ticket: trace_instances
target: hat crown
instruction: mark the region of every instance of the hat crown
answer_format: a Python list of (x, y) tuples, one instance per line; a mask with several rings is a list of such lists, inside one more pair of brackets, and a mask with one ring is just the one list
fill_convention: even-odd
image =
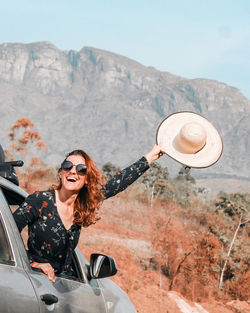
[(181, 128), (179, 133), (177, 137), (177, 144), (180, 150), (185, 153), (192, 154), (196, 153), (202, 149), (205, 146), (206, 142), (206, 136), (207, 138), (206, 132), (202, 125), (196, 122), (189, 122), (191, 123), (187, 123)]

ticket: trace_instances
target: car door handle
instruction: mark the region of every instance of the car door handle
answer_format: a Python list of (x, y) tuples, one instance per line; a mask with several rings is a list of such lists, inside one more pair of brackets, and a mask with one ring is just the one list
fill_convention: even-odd
[(41, 295), (40, 297), (42, 301), (44, 301), (46, 305), (51, 305), (58, 302), (58, 297), (54, 296), (56, 295), (50, 294), (43, 294), (45, 295)]

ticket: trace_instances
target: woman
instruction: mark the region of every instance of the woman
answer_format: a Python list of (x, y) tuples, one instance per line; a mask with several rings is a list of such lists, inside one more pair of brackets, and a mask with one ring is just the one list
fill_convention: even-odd
[(32, 267), (39, 269), (46, 274), (51, 281), (55, 282), (55, 274), (63, 273), (69, 275), (74, 275), (71, 263), (73, 252), (79, 240), (81, 227), (87, 227), (95, 223), (98, 219), (97, 212), (103, 200), (115, 195), (126, 188), (148, 169), (150, 164), (159, 158), (162, 154), (160, 145), (155, 145), (149, 153), (127, 168), (118, 173), (106, 184), (103, 174), (98, 169), (90, 156), (85, 152), (81, 150), (75, 150), (68, 154), (66, 158), (63, 162), (58, 172), (60, 183), (52, 189), (47, 191), (36, 192), (28, 196), (23, 204), (15, 211), (13, 215), (20, 232), (28, 224), (28, 254), (30, 261)]

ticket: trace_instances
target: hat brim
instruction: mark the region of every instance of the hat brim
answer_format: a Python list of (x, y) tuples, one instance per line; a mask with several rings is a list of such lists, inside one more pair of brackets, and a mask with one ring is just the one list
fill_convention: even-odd
[[(182, 111), (171, 114), (162, 121), (157, 130), (156, 137), (156, 144), (162, 143), (163, 145), (162, 151), (172, 158), (180, 163), (193, 168), (203, 168), (208, 167), (216, 163), (219, 159), (222, 153), (223, 149), (223, 145), (221, 137), (216, 129), (207, 119), (196, 113), (187, 111)], [(206, 143), (204, 147), (199, 151), (191, 154), (182, 152), (178, 148), (176, 144), (176, 139), (182, 127), (187, 123), (191, 123), (192, 122), (199, 123), (203, 127), (206, 132)]]

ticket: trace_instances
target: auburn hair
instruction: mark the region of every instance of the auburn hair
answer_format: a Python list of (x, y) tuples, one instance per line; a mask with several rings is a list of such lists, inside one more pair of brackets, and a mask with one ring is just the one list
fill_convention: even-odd
[[(87, 227), (91, 225), (96, 223), (100, 218), (97, 214), (100, 207), (104, 199), (104, 187), (106, 179), (102, 172), (98, 168), (91, 157), (83, 150), (74, 150), (67, 154), (65, 160), (72, 155), (79, 155), (83, 157), (85, 161), (87, 168), (87, 180), (88, 184), (83, 186), (78, 195), (75, 201), (74, 212), (74, 223), (80, 226)], [(52, 187), (55, 189), (60, 190), (62, 186), (61, 179), (59, 184)], [(57, 171), (59, 172), (62, 170), (61, 168)]]

